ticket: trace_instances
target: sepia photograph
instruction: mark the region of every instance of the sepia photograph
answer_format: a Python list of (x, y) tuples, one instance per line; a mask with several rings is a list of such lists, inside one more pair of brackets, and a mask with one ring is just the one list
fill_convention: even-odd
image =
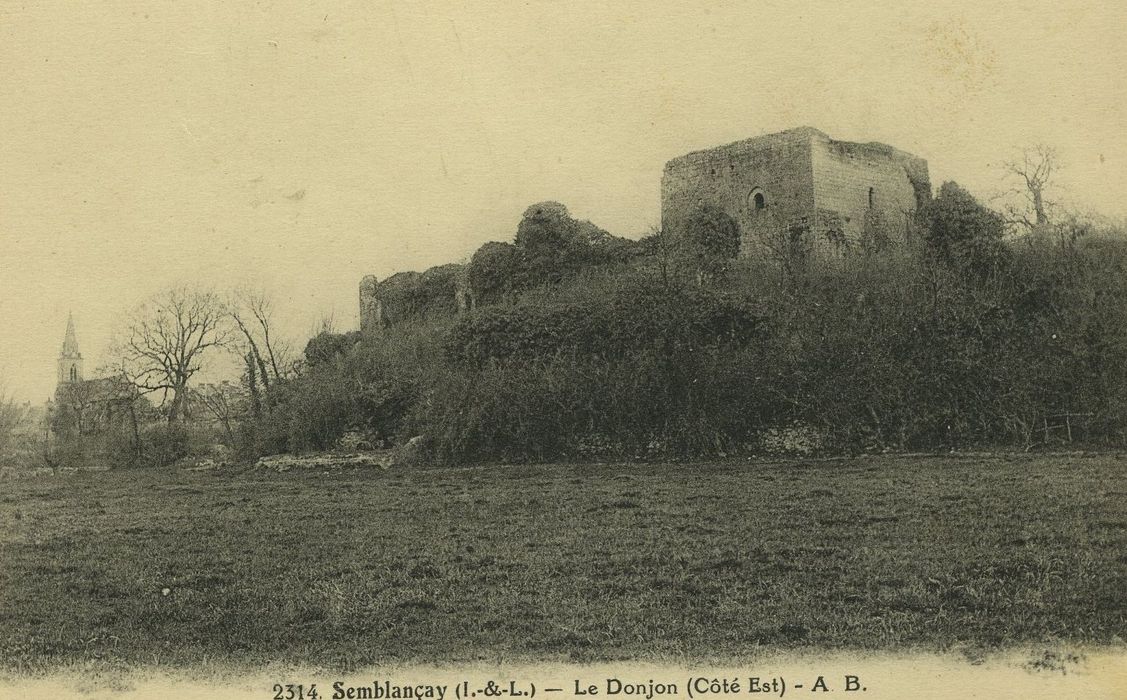
[(760, 697), (1127, 699), (1127, 7), (1117, 0), (909, 2), (406, 0), (116, 0), (104, 3), (0, 0), (0, 697), (22, 698), (249, 698), (265, 700), (749, 700)]

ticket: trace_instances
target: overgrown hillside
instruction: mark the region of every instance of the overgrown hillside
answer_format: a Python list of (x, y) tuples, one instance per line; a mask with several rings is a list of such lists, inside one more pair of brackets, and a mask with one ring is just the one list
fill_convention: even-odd
[(857, 250), (832, 260), (812, 256), (798, 244), (767, 260), (736, 259), (739, 231), (722, 213), (701, 210), (682, 231), (658, 233), (637, 243), (593, 233), (595, 226), (573, 220), (560, 205), (537, 205), (526, 212), (513, 243), (486, 243), (463, 272), (472, 302), (464, 312), (420, 299), (414, 305), (432, 312), (401, 316), (368, 334), (319, 335), (306, 346), (306, 369), (298, 376), (272, 386), (261, 417), (243, 426), (250, 450), (258, 453), (329, 448), (348, 430), (375, 442), (424, 435), (434, 457), (449, 461), (554, 459), (599, 456), (713, 455), (750, 452), (932, 449), (975, 445), (1031, 447), (1057, 443), (1123, 444), (1127, 418), (1127, 245), (1116, 231), (1068, 230), (1006, 242), (1001, 219), (951, 182), (921, 215), (911, 245)]

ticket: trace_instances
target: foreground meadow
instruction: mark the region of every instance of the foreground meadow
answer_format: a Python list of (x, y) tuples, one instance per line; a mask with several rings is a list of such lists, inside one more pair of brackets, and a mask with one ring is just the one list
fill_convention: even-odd
[(7, 481), (0, 502), (0, 657), (7, 671), (39, 673), (74, 663), (181, 666), (215, 662), (313, 664), (348, 670), (373, 664), (492, 660), (565, 660), (590, 661), (742, 658), (767, 650), (994, 650), (1030, 645), (1123, 645), (1127, 630), (1127, 460), (1115, 455), (886, 457), (846, 460), (704, 464), (507, 466), (380, 471), (242, 472), (113, 471)]

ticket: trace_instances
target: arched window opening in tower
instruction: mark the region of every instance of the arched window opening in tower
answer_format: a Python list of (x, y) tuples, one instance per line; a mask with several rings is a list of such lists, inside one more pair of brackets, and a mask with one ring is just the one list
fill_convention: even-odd
[(760, 210), (765, 209), (765, 198), (762, 192), (757, 192), (754, 196), (754, 210)]
[(875, 188), (870, 187), (868, 191), (868, 206), (870, 209), (874, 208), (875, 196)]

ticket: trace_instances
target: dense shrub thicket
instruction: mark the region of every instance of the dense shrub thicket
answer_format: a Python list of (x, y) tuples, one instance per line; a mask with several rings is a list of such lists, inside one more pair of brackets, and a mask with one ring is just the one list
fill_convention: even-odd
[(456, 309), (456, 297), (457, 279), (462, 273), (462, 266), (455, 264), (448, 264), (429, 269), (422, 273), (412, 272), (404, 272), (393, 275), (379, 283), (377, 293), (383, 304), (385, 323), (393, 324), (405, 319), (417, 318), (438, 315), (452, 315)]
[(470, 314), (444, 330), (443, 360), (435, 372), (438, 379), (427, 388), (414, 430), (435, 437), (435, 450), (446, 459), (545, 459), (574, 454), (607, 451), (634, 454), (645, 451), (712, 452), (749, 438), (770, 407), (753, 378), (765, 347), (762, 317), (746, 301), (721, 292), (660, 286), (649, 280), (628, 276), (577, 287), (553, 301), (533, 300)]
[(155, 421), (137, 428), (124, 424), (107, 426), (95, 432), (84, 434), (65, 434), (46, 444), (38, 443), (35, 458), (43, 460), (43, 465), (53, 468), (80, 469), (113, 467), (118, 468), (160, 468), (169, 466), (193, 452), (203, 454), (214, 437), (205, 430), (193, 429), (184, 425)]
[[(329, 448), (347, 430), (358, 430), (378, 441), (425, 435), (432, 455), (444, 460), (542, 460), (586, 456), (705, 455), (769, 449), (780, 435), (804, 436), (805, 445), (834, 450), (931, 449), (978, 445), (1030, 447), (1067, 441), (1122, 445), (1127, 435), (1127, 242), (1094, 232), (1075, 241), (1033, 237), (1004, 243), (1001, 220), (950, 183), (923, 214), (918, 248), (825, 261), (731, 261), (727, 246), (714, 246), (726, 263), (701, 262), (700, 254), (649, 260), (672, 249), (664, 244), (643, 246), (633, 264), (581, 268), (585, 253), (574, 223), (552, 209), (527, 212), (516, 248), (483, 247), (481, 264), (470, 266), (471, 283), (479, 285), (479, 304), (466, 314), (422, 317), (372, 335), (321, 335), (309, 343), (304, 373), (271, 389), (268, 415), (248, 429), (259, 452)], [(501, 267), (532, 259), (539, 285), (507, 286)], [(548, 275), (551, 260), (567, 262), (568, 276)], [(552, 221), (564, 221), (564, 234), (551, 230)], [(724, 232), (726, 222), (709, 222), (711, 230)]]
[(631, 259), (635, 253), (635, 242), (613, 236), (589, 222), (573, 219), (564, 206), (556, 202), (542, 202), (528, 207), (518, 225), (513, 243), (490, 242), (483, 245), (473, 255), (466, 271), (468, 290), (476, 305), (484, 305), (513, 300), (514, 295), (546, 285), (572, 281), (575, 276), (593, 269), (617, 266)]

